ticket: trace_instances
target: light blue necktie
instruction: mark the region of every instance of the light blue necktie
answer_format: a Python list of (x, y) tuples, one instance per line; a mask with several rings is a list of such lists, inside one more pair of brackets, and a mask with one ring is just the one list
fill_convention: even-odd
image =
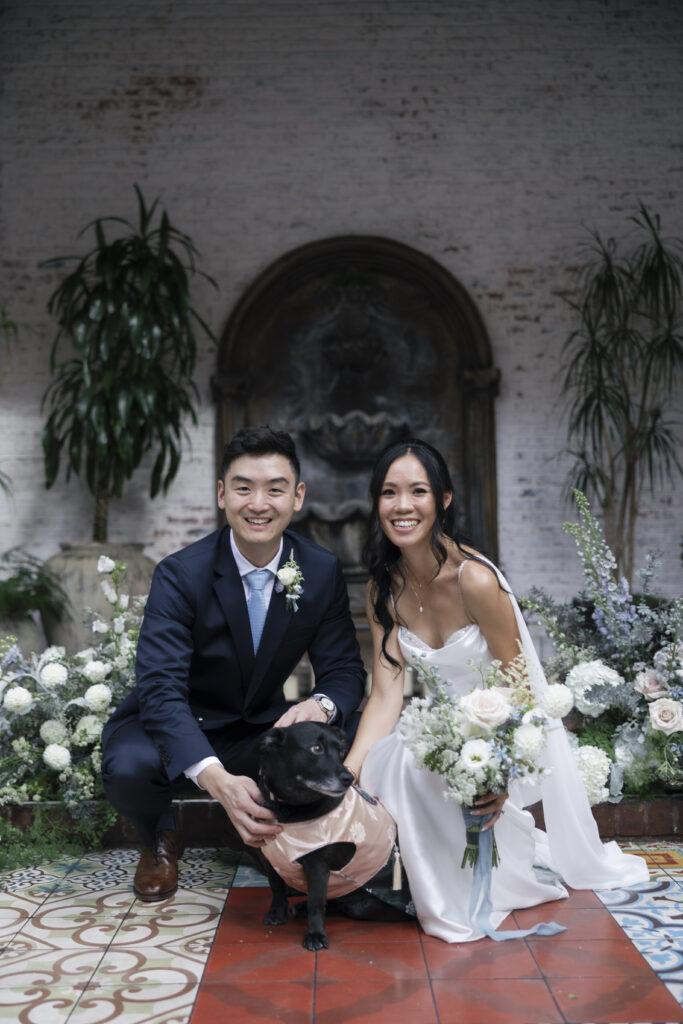
[(262, 634), (267, 612), (267, 608), (263, 591), (266, 584), (272, 577), (271, 570), (261, 569), (252, 571), (246, 574), (250, 585), (250, 591), (247, 603), (253, 641), (254, 653), (256, 654)]

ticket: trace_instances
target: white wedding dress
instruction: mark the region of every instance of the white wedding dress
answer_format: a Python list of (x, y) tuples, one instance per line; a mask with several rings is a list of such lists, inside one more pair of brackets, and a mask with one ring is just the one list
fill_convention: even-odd
[[(501, 864), (492, 871), (490, 924), (496, 929), (510, 911), (567, 897), (563, 882), (576, 889), (616, 888), (646, 882), (649, 876), (644, 859), (623, 853), (614, 841), (602, 845), (564, 728), (559, 721), (550, 728), (542, 761), (552, 771), (534, 783), (512, 783), (503, 813), (494, 828)], [(396, 730), (372, 746), (363, 766), (359, 785), (368, 792), (378, 796), (397, 822), (400, 849), (418, 919), (425, 932), (449, 942), (468, 942), (484, 936), (469, 918), (472, 868), (460, 869), (465, 843), (465, 828), (461, 809), (453, 800), (446, 800), (440, 776), (417, 765)], [(440, 649), (433, 649), (404, 627), (399, 627), (399, 642), (406, 663), (414, 664), (418, 658), (437, 671), (451, 693), (460, 696), (470, 691), (482, 679), (468, 661), (488, 666), (493, 659), (479, 627), (473, 624), (456, 631)], [(510, 594), (534, 687), (543, 688), (547, 683), (516, 600)], [(536, 829), (531, 813), (522, 809), (542, 798), (547, 833)], [(499, 574), (502, 586), (510, 592), (504, 578)]]

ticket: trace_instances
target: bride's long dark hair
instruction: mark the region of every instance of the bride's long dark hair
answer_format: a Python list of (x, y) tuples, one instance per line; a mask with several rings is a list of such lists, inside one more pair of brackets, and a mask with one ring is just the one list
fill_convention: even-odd
[(382, 489), (389, 469), (393, 462), (405, 455), (412, 454), (420, 461), (427, 475), (436, 506), (436, 517), (432, 527), (430, 545), (438, 566), (437, 575), (446, 560), (447, 552), (442, 540), (443, 536), (452, 539), (465, 556), (472, 557), (461, 546), (468, 540), (458, 531), (456, 510), (453, 500), (444, 508), (445, 495), (453, 490), (452, 480), (443, 456), (431, 445), (419, 439), (409, 439), (388, 446), (379, 456), (373, 468), (369, 489), (372, 503), (367, 540), (363, 552), (363, 559), (372, 580), (371, 592), (374, 618), (383, 627), (382, 654), (387, 661), (398, 668), (399, 664), (387, 651), (386, 642), (396, 622), (389, 611), (392, 575), (395, 571), (402, 579), (401, 593), (407, 582), (399, 564), (401, 550), (389, 540), (381, 527), (378, 508)]

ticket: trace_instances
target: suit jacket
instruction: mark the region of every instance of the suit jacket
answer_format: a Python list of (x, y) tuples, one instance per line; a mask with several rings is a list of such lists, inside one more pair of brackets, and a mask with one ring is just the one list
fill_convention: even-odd
[(288, 530), (284, 532), (281, 565), (289, 559), (291, 551), (305, 578), (297, 610), (288, 609), (284, 593), (273, 590), (259, 648), (255, 657), (244, 589), (231, 549), (228, 525), (199, 541), (163, 559), (155, 569), (138, 643), (136, 665), (136, 686), (108, 720), (103, 735), (103, 743), (123, 724), (137, 716), (156, 744), (170, 780), (181, 774), (187, 767), (214, 753), (210, 740), (211, 730), (242, 720), (253, 725), (274, 723), (286, 708), (283, 685), (304, 653), (308, 652), (315, 676), (315, 690), (331, 697), (344, 719), (356, 709), (364, 694), (365, 676), (349, 608), (348, 595), (337, 556)]

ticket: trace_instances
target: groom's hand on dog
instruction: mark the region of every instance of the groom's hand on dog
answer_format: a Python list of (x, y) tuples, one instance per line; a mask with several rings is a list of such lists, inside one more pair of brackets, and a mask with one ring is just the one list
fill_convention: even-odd
[(279, 728), (289, 726), (297, 722), (308, 721), (323, 723), (327, 723), (327, 716), (325, 712), (317, 701), (310, 698), (295, 704), (286, 711), (275, 724), (274, 727)]
[(246, 776), (234, 776), (227, 772), (220, 764), (211, 764), (198, 775), (198, 782), (208, 793), (222, 805), (244, 843), (249, 846), (260, 847), (270, 838), (283, 831), (272, 812), (261, 805), (262, 797), (258, 786), (254, 780)]

